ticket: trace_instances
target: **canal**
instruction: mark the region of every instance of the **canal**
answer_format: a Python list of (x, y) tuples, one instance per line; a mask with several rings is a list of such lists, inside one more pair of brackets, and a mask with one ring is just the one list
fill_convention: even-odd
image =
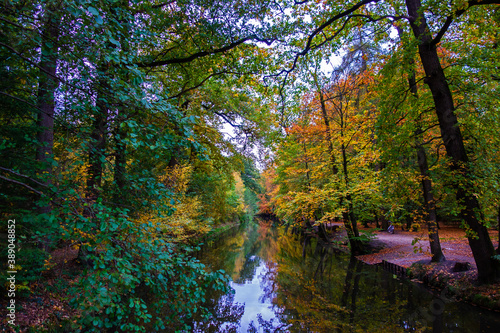
[(434, 294), (421, 285), (399, 278), (375, 266), (370, 266), (330, 249), (317, 248), (313, 242), (304, 254), (298, 239), (281, 229), (272, 228), (269, 222), (261, 221), (239, 229), (235, 228), (215, 241), (208, 242), (198, 254), (199, 260), (213, 270), (223, 269), (231, 278), (230, 285), (234, 291), (226, 295), (212, 295), (212, 305), (216, 316), (210, 320), (196, 324), (195, 332), (417, 332), (500, 332), (500, 314), (450, 300), (444, 293), (440, 295)]

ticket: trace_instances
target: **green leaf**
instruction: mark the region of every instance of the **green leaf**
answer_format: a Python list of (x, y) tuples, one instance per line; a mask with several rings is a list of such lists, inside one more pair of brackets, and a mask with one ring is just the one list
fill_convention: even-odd
[(109, 41), (117, 46), (120, 46), (120, 44), (117, 40), (112, 37), (108, 37), (108, 39)]
[(99, 11), (95, 8), (91, 6), (90, 5), (87, 9), (91, 14), (95, 16), (99, 16)]

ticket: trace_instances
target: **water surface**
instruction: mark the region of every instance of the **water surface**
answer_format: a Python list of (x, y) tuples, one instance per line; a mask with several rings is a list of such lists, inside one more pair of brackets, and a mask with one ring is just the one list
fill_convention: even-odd
[(370, 266), (330, 249), (319, 246), (313, 242), (304, 253), (299, 239), (281, 229), (272, 228), (268, 222), (252, 224), (243, 229), (234, 230), (218, 240), (206, 245), (199, 255), (200, 260), (214, 270), (223, 269), (232, 277), (230, 284), (234, 290), (234, 294), (216, 296), (213, 304), (216, 315), (211, 321), (199, 324), (196, 331), (203, 332), (415, 332), (500, 332), (500, 314), (449, 300), (447, 295), (434, 295), (424, 287), (406, 280), (401, 280), (375, 266)]

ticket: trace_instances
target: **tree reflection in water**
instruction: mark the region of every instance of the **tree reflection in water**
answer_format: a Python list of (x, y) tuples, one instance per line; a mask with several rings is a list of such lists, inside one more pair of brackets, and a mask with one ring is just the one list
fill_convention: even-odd
[[(286, 332), (281, 329), (287, 326), (281, 324), (277, 315), (280, 311), (273, 303), (274, 297), (274, 278), (276, 274), (276, 265), (274, 261), (276, 240), (268, 234), (273, 230), (267, 225), (261, 226), (254, 224), (227, 238), (222, 238), (213, 244), (212, 248), (203, 250), (198, 256), (200, 260), (215, 270), (222, 269), (231, 276), (233, 281), (231, 285), (235, 293), (229, 300), (233, 302), (233, 306), (240, 304), (244, 307), (243, 313), (234, 310), (230, 312), (239, 314), (238, 322), (239, 328), (233, 332), (244, 332), (250, 331), (261, 332)], [(232, 332), (235, 326), (228, 326), (209, 324), (220, 329), (225, 329), (225, 332)], [(210, 325), (205, 323), (203, 327), (199, 326), (200, 332)], [(227, 301), (213, 305), (217, 307), (225, 305)], [(219, 313), (218, 308), (214, 313)]]
[(240, 322), (244, 312), (244, 304), (239, 304), (234, 302), (234, 294), (229, 294), (227, 295), (221, 295), (219, 299), (213, 304), (211, 308), (214, 309), (207, 319), (197, 321), (195, 325), (194, 332), (205, 333), (235, 333), (239, 332)]
[(232, 277), (235, 294), (214, 297), (212, 316), (197, 326), (198, 332), (396, 332), (490, 332), (479, 328), (486, 325), (495, 330), (500, 328), (500, 323), (495, 315), (487, 315), (471, 307), (458, 303), (443, 303), (444, 311), (434, 316), (429, 315), (429, 308), (436, 299), (431, 293), (413, 284), (395, 278), (390, 274), (372, 266), (368, 266), (345, 254), (337, 252), (331, 244), (319, 243), (314, 239), (307, 242), (280, 229), (271, 228), (271, 224), (263, 222), (259, 226), (254, 225), (221, 239), (211, 248), (204, 251), (198, 258), (215, 270), (223, 269)]

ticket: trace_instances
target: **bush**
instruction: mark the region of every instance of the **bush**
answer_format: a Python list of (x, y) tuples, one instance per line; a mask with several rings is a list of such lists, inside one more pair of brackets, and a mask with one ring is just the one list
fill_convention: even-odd
[[(138, 225), (124, 218), (114, 222), (128, 232), (121, 234), (116, 230), (113, 235), (103, 233), (98, 235), (110, 241), (100, 241), (91, 248), (90, 254), (92, 265), (75, 288), (75, 296), (70, 303), (82, 313), (78, 321), (79, 329), (88, 332), (112, 332), (119, 331), (134, 332), (165, 331), (167, 324), (169, 331), (189, 330), (189, 325), (195, 316), (208, 314), (208, 310), (203, 307), (206, 293), (212, 290), (228, 291), (226, 282), (228, 278), (220, 271), (210, 273), (206, 271), (204, 265), (186, 253), (191, 249), (184, 245), (174, 245), (159, 237), (161, 229), (152, 223), (145, 223)], [(134, 235), (133, 239), (127, 235)]]
[[(41, 279), (42, 273), (45, 269), (45, 264), (50, 256), (48, 253), (38, 248), (22, 247), (16, 254), (16, 263), (15, 270), (17, 271), (16, 278), (16, 295), (20, 297), (28, 297), (31, 293), (30, 284)], [(5, 283), (8, 276), (7, 270), (0, 270), (0, 279)], [(1, 295), (4, 297), (8, 294), (5, 293)]]
[(41, 277), (42, 272), (45, 270), (45, 266), (46, 262), (50, 257), (48, 253), (41, 249), (36, 248), (22, 247), (19, 251), (16, 256), (17, 262), (21, 267), (16, 278), (20, 282), (29, 282), (38, 281)]

